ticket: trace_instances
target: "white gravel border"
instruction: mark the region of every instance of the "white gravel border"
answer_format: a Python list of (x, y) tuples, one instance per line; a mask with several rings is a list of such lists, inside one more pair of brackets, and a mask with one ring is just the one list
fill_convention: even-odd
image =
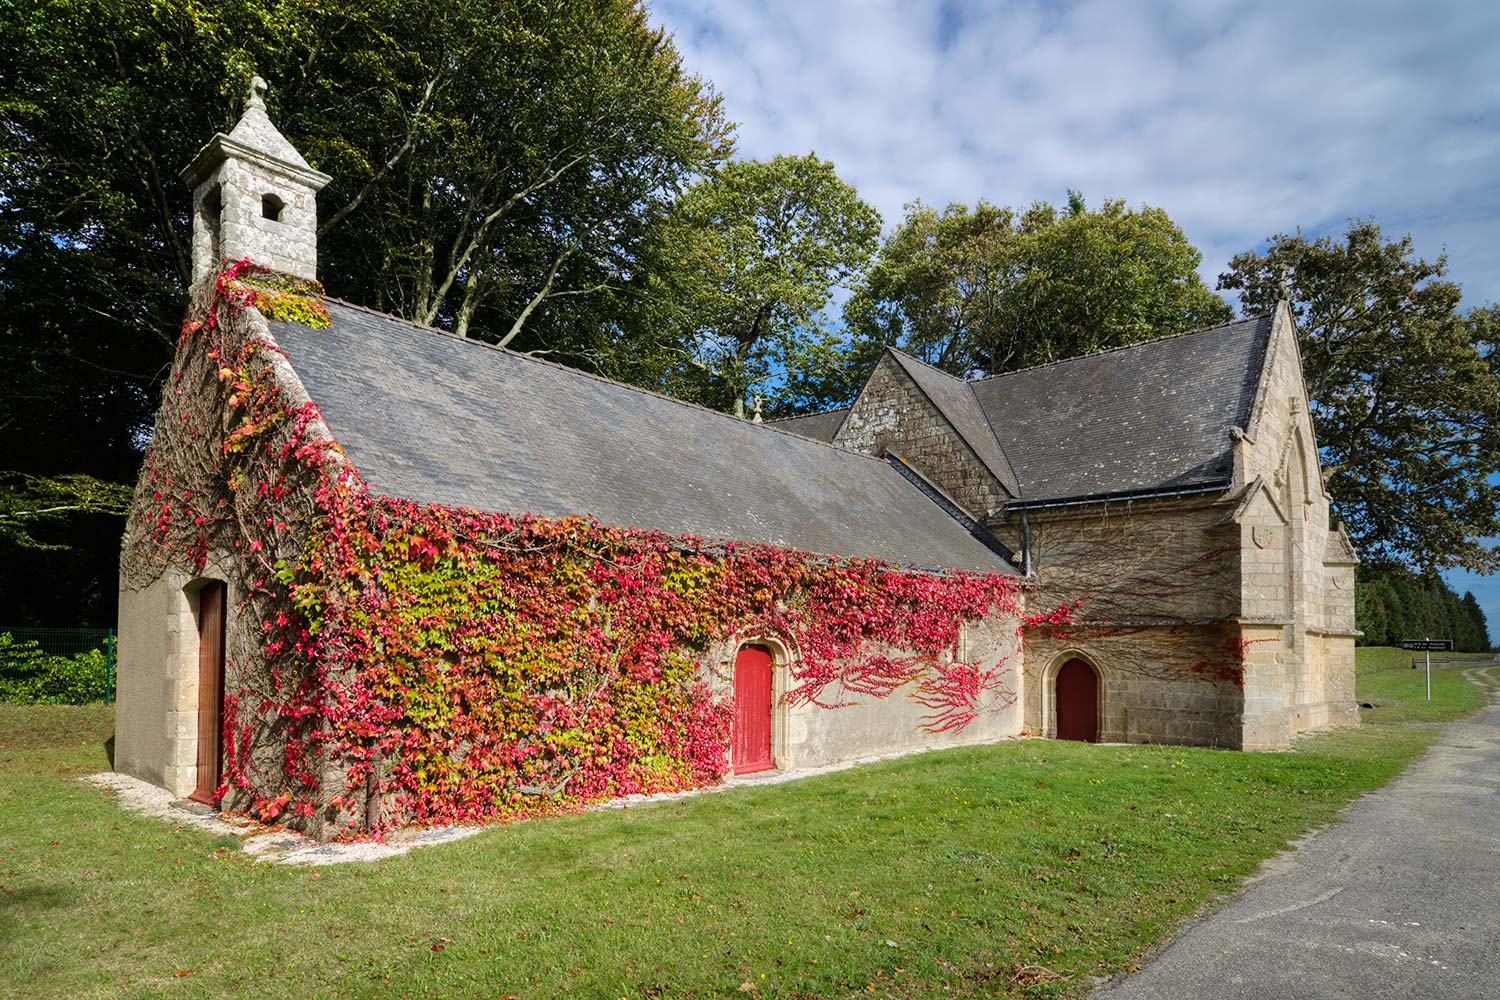
[(484, 826), (458, 826), (394, 831), (381, 842), (367, 841), (322, 843), (295, 831), (270, 828), (243, 817), (227, 817), (217, 813), (204, 813), (188, 806), (165, 790), (140, 779), (115, 772), (105, 772), (85, 777), (83, 781), (115, 793), (119, 804), (128, 811), (165, 820), (178, 826), (196, 828), (212, 834), (240, 838), (242, 852), (258, 860), (273, 863), (310, 866), (379, 861), (405, 854), (416, 848), (457, 841), (481, 832)]
[[(272, 863), (311, 866), (380, 861), (409, 853), (412, 849), (454, 842), (474, 835), (499, 824), (400, 829), (389, 832), (382, 841), (322, 842), (292, 830), (271, 828), (244, 817), (229, 817), (207, 811), (143, 780), (116, 772), (102, 772), (80, 779), (94, 786), (113, 792), (122, 809), (213, 834), (239, 838), (243, 852), (257, 860)], [(613, 799), (587, 806), (583, 811), (620, 809), (723, 792), (739, 788), (780, 784), (813, 776), (846, 770), (866, 764), (934, 751), (985, 744), (958, 741), (871, 756), (789, 772), (775, 771), (730, 778), (719, 785), (673, 793), (641, 794)], [(1009, 737), (987, 742), (1009, 742), (1027, 737)]]

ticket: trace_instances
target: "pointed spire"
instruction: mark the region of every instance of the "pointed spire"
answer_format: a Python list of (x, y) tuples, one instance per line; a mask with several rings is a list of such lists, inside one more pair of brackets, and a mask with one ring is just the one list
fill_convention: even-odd
[(265, 80), (257, 75), (252, 78), (244, 112), (227, 137), (244, 147), (297, 172), (316, 174), (300, 153), (282, 134), (269, 117), (264, 96), (269, 88)]

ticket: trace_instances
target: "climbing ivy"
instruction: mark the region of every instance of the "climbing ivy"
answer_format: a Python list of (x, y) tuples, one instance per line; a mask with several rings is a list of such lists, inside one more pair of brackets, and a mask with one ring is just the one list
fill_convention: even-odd
[(123, 565), (128, 583), (144, 585), (170, 565), (198, 574), (229, 559), (240, 582), (225, 700), (225, 806), (295, 823), (316, 816), (349, 832), (378, 832), (392, 824), (495, 820), (553, 812), (615, 796), (701, 787), (721, 780), (728, 768), (729, 704), (715, 693), (710, 649), (745, 638), (776, 638), (793, 652), (787, 703), (835, 710), (860, 698), (908, 695), (925, 708), (922, 725), (935, 732), (958, 732), (984, 712), (1015, 703), (1008, 666), (965, 658), (964, 623), (990, 617), (1055, 630), (1070, 621), (1070, 606), (1025, 618), (1017, 579), (1003, 574), (915, 572), (875, 560), (835, 560), (773, 546), (715, 542), (570, 518), (484, 512), (387, 497), (373, 491), (330, 436), (314, 402), (292, 400), (278, 370), (280, 349), (246, 310), (327, 322), (315, 284), (292, 284), (242, 261), (224, 270), (200, 319), (188, 323), (138, 493)]

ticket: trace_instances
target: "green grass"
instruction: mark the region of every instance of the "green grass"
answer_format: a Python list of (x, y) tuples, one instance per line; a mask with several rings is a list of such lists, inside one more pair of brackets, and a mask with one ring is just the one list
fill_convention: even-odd
[(1410, 667), (1412, 653), (1396, 647), (1356, 647), (1356, 674), (1361, 677), (1367, 674)]
[(102, 747), (114, 736), (114, 706), (101, 704), (82, 706), (58, 705), (20, 705), (0, 703), (0, 750), (24, 750), (67, 747)]
[[(1381, 646), (1379, 647), (1357, 647), (1356, 652), (1356, 670), (1359, 675), (1398, 669), (1410, 670), (1413, 658), (1423, 655), (1395, 647)], [(1432, 661), (1435, 668), (1451, 657), (1467, 659), (1475, 657), (1493, 655), (1480, 653), (1432, 653)]]
[(1374, 704), (1374, 708), (1361, 710), (1362, 720), (1369, 723), (1438, 722), (1459, 718), (1483, 706), (1486, 700), (1483, 692), (1465, 679), (1463, 668), (1439, 668), (1435, 660), (1431, 677), (1431, 701), (1426, 698), (1426, 670), (1419, 668), (1414, 670), (1409, 667), (1360, 676), (1357, 680), (1358, 697), (1362, 703)]
[[(13, 997), (209, 997), (276, 994), (303, 997), (703, 997), (747, 993), (759, 997), (1078, 996), (1171, 934), (1175, 924), (1360, 793), (1386, 782), (1432, 741), (1432, 727), (1379, 723), (1302, 740), (1293, 754), (1253, 754), (1166, 747), (1108, 747), (1037, 740), (931, 753), (766, 788), (746, 788), (674, 802), (496, 827), (471, 839), (375, 864), (300, 869), (254, 863), (210, 836), (122, 812), (106, 794), (75, 779), (105, 768), (103, 717), (93, 709), (4, 709), (0, 727), (0, 994)], [(1395, 684), (1379, 695), (1404, 702), (1411, 693)]]

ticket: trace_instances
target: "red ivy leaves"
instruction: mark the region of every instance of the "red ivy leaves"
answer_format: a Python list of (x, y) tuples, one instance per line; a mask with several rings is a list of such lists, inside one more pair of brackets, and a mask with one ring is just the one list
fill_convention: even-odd
[[(220, 480), (181, 488), (153, 464), (155, 538), (202, 567), (213, 522), (239, 510), (235, 539), (249, 582), (246, 613), (259, 623), (265, 669), (252, 672), (265, 689), (226, 694), (226, 785), (247, 791), (260, 814), (304, 816), (358, 804), (370, 787), (383, 799), (383, 823), (476, 821), (550, 812), (613, 796), (699, 787), (720, 780), (728, 765), (729, 709), (704, 683), (708, 648), (738, 638), (776, 637), (794, 652), (788, 703), (833, 708), (855, 696), (888, 697), (905, 688), (929, 711), (932, 732), (958, 732), (986, 709), (1013, 704), (1008, 668), (963, 660), (963, 623), (999, 614), (1020, 618), (1019, 584), (1007, 575), (910, 573), (872, 559), (837, 562), (770, 546), (705, 542), (586, 521), (483, 513), (378, 496), (346, 462), (329, 460), (337, 446), (307, 429), (320, 419), (315, 405), (289, 406), (270, 368), (271, 341), (227, 344), (222, 315), (267, 300), (246, 282), (275, 283), (242, 261), (223, 272), (208, 319), (184, 326), (184, 342), (197, 338), (230, 415)], [(250, 752), (256, 734), (274, 733), (285, 749), (280, 775), (260, 773)], [(286, 552), (287, 505), (298, 498), (311, 510), (312, 528), (301, 550)], [(1071, 608), (1025, 620), (1027, 624), (1065, 625)], [(218, 415), (183, 413), (184, 425), (216, 426)], [(316, 315), (322, 304), (303, 302), (296, 311)]]

